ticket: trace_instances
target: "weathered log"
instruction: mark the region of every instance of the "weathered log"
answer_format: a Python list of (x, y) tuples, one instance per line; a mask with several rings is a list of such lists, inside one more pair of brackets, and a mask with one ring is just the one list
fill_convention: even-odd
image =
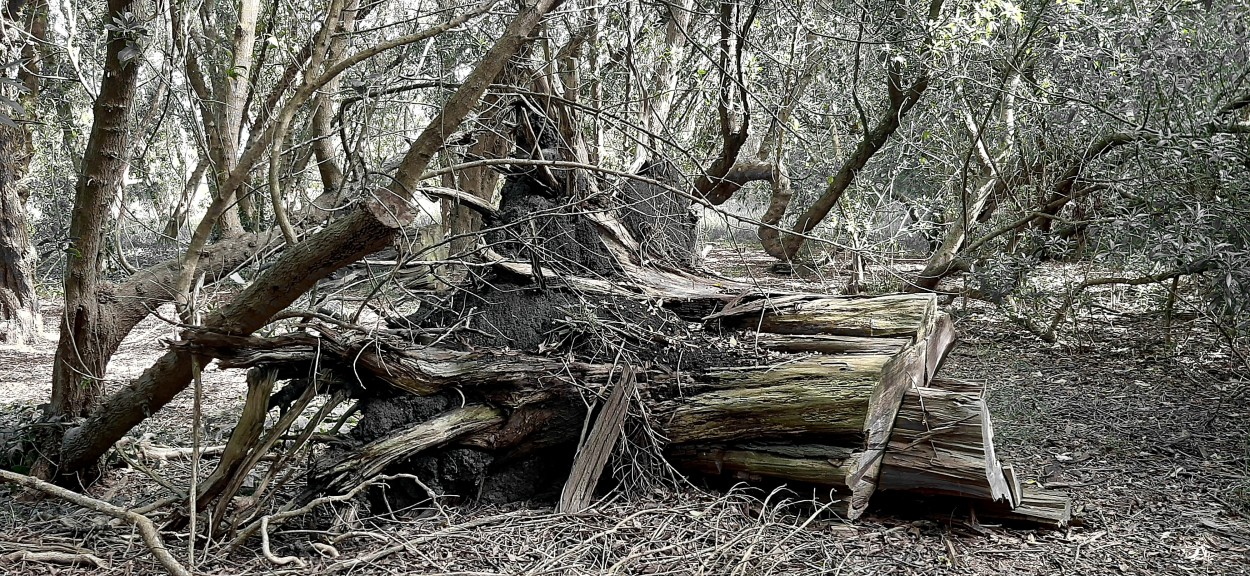
[(994, 451), (992, 426), (984, 400), (984, 385), (954, 380), (935, 379), (926, 387), (908, 390), (898, 414), (884, 461), (880, 489), (907, 491), (954, 496), (1012, 504), (1010, 484), (1005, 478)]
[(937, 315), (936, 295), (897, 294), (870, 298), (846, 297), (831, 297), (813, 298), (809, 296), (763, 299), (742, 305), (729, 307), (705, 318), (755, 327), (760, 332), (780, 334), (825, 334), (842, 336), (881, 337), (901, 336), (916, 339), (931, 332)]
[(314, 480), (321, 486), (333, 492), (344, 493), (382, 472), (389, 465), (427, 450), (442, 446), (458, 438), (498, 426), (504, 422), (504, 414), (496, 408), (479, 405), (470, 405), (452, 410), (427, 421), (416, 424), (398, 433), (378, 440), (323, 465), (314, 471)]
[(858, 454), (846, 447), (833, 445), (744, 443), (731, 448), (689, 445), (674, 446), (665, 453), (673, 465), (684, 471), (711, 477), (721, 477), (754, 483), (765, 481), (780, 482), (794, 482), (845, 490), (847, 479), (854, 476), (859, 461)]
[[(830, 350), (835, 353), (798, 355), (763, 366), (638, 370), (637, 387), (652, 427), (667, 441), (665, 456), (679, 471), (740, 481), (813, 486), (844, 499), (852, 519), (863, 512), (875, 488), (958, 499), (973, 503), (999, 502), (994, 509), (1003, 516), (1022, 500), (1012, 469), (1000, 466), (994, 453), (992, 431), (980, 384), (931, 377), (954, 340), (953, 323), (934, 308), (931, 296), (907, 296), (878, 299), (815, 299), (803, 295), (774, 305), (804, 306), (812, 323), (847, 322), (857, 334), (836, 334), (838, 327), (822, 326), (819, 334), (742, 334), (742, 338), (793, 351)], [(487, 348), (463, 352), (338, 332), (318, 325), (316, 331), (265, 338), (199, 332), (174, 345), (234, 367), (266, 366), (303, 374), (315, 365), (425, 396), (456, 390), (469, 403), (321, 463), (314, 474), (315, 488), (343, 492), (396, 462), (446, 447), (471, 447), (498, 456), (576, 444), (586, 417), (585, 393), (607, 397), (610, 366)], [(1061, 504), (1046, 496), (1014, 516), (1018, 522), (1051, 525), (1063, 517)], [(781, 314), (754, 303), (732, 305), (728, 319), (749, 308), (771, 320), (767, 325), (801, 332)], [(891, 325), (874, 320), (893, 306), (905, 311)], [(850, 313), (850, 304), (865, 304), (863, 316)], [(572, 491), (584, 496), (589, 483), (583, 482)]]
[(802, 352), (817, 352), (825, 354), (856, 353), (883, 354), (891, 354), (899, 352), (908, 344), (909, 340), (903, 337), (889, 338), (881, 338), (850, 336), (818, 335), (794, 335), (759, 333), (754, 336), (754, 342), (764, 349), (793, 353)]
[(1057, 530), (1066, 527), (1072, 521), (1071, 500), (1068, 494), (1054, 490), (1025, 488), (1019, 503), (1015, 508), (1004, 504), (977, 502), (973, 505), (979, 519), (997, 521), (1007, 525), (1015, 526), (1048, 528)]

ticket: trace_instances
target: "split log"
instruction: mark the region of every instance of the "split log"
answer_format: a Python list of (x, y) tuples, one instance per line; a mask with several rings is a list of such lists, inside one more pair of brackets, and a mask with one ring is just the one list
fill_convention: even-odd
[(984, 385), (956, 380), (935, 379), (926, 387), (909, 390), (903, 400), (885, 456), (880, 489), (906, 491), (963, 497), (992, 502), (1012, 502), (1011, 487), (994, 452), (992, 427), (984, 399)]
[[(959, 499), (1021, 522), (1048, 526), (1065, 520), (1062, 496), (1021, 496), (1012, 469), (998, 464), (982, 384), (931, 378), (954, 340), (953, 325), (929, 295), (834, 299), (798, 295), (731, 304), (728, 312), (711, 315), (723, 325), (755, 314), (756, 323), (791, 333), (740, 334), (744, 353), (752, 341), (798, 353), (766, 365), (637, 369), (637, 391), (653, 430), (666, 441), (664, 456), (674, 467), (689, 474), (740, 481), (814, 487), (847, 503), (846, 514), (853, 519), (863, 513), (875, 489)], [(191, 331), (177, 346), (200, 355), (218, 358), (224, 367), (275, 367), (283, 373), (305, 375), (314, 367), (337, 371), (337, 378), (361, 378), (369, 390), (378, 381), (420, 397), (454, 392), (460, 405), (318, 464), (310, 488), (343, 493), (401, 460), (462, 446), (500, 456), (555, 446), (576, 446), (587, 418), (586, 394), (607, 398), (613, 366), (491, 348), (457, 351), (365, 335), (339, 334), (336, 328), (316, 326), (315, 331), (260, 338)], [(579, 458), (581, 483), (570, 487), (570, 507), (583, 500), (606, 451), (598, 449), (596, 458)], [(806, 328), (787, 319), (782, 307), (807, 315)], [(570, 448), (567, 461), (543, 463), (548, 467), (572, 465), (575, 450)], [(619, 427), (619, 411), (605, 417)], [(862, 304), (862, 315), (851, 311)]]
[(1047, 528), (1057, 530), (1068, 526), (1072, 519), (1070, 496), (1062, 491), (1026, 488), (1023, 492), (1019, 504), (1013, 507), (1005, 504), (998, 505), (980, 502), (974, 504), (978, 518), (1001, 522), (1006, 525), (1015, 526)]
[(909, 293), (869, 298), (851, 297), (828, 297), (814, 298), (804, 295), (771, 299), (764, 299), (738, 306), (732, 306), (705, 318), (755, 327), (758, 331), (776, 334), (823, 334), (858, 337), (889, 337), (894, 336), (914, 338), (926, 335), (931, 331), (937, 315), (936, 296), (928, 293), (925, 298), (914, 298)]

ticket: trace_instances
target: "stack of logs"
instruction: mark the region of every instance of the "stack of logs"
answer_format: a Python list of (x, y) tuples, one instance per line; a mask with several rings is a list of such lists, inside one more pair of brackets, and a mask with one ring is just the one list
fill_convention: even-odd
[(820, 354), (782, 367), (781, 371), (807, 380), (792, 391), (793, 414), (811, 422), (802, 435), (825, 433), (824, 424), (833, 420), (824, 404), (847, 415), (846, 427), (863, 431), (861, 444), (838, 443), (839, 435), (831, 434), (824, 443), (767, 443), (740, 439), (720, 445), (679, 444), (670, 449), (674, 464), (700, 474), (728, 474), (747, 481), (768, 478), (825, 486), (850, 497), (849, 516), (859, 516), (873, 491), (912, 493), (971, 507), (979, 516), (1016, 524), (1060, 528), (1070, 520), (1070, 500), (1065, 494), (1039, 488), (1023, 488), (1011, 464), (1001, 464), (996, 456), (984, 385), (936, 376), (956, 337), (951, 317), (939, 310), (932, 294), (910, 294), (868, 298), (795, 296), (758, 300), (746, 306), (731, 306), (708, 317), (732, 325), (754, 327), (759, 346), (790, 353), (811, 352)]
[(1022, 486), (1013, 468), (997, 460), (983, 385), (936, 376), (943, 359), (955, 340), (954, 325), (929, 293), (869, 298), (793, 294), (720, 302), (718, 311), (702, 318), (711, 328), (734, 333), (739, 341), (786, 353), (785, 360), (768, 365), (682, 371), (626, 369), (493, 349), (458, 351), (429, 346), (380, 344), (376, 338), (338, 335), (333, 327), (269, 338), (228, 336), (202, 332), (177, 345), (220, 359), (223, 366), (304, 370), (338, 363), (354, 374), (384, 381), (397, 389), (424, 396), (454, 389), (464, 396), (462, 405), (360, 447), (323, 468), (322, 486), (340, 492), (407, 458), (461, 445), (503, 454), (525, 444), (547, 442), (554, 429), (577, 441), (587, 407), (579, 400), (589, 386), (606, 402), (573, 459), (565, 496), (586, 502), (620, 429), (624, 402), (643, 402), (656, 432), (667, 441), (665, 456), (672, 465), (687, 474), (753, 483), (807, 487), (846, 504), (845, 512), (852, 520), (863, 513), (875, 491), (946, 504), (933, 512), (949, 514), (949, 502), (974, 509), (978, 518), (1030, 526), (1061, 527), (1071, 518), (1067, 495)]

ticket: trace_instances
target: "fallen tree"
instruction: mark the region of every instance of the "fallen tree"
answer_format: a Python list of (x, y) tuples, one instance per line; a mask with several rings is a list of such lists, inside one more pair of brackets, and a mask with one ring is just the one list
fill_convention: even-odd
[[(996, 459), (984, 399), (969, 385), (930, 386), (954, 338), (954, 327), (930, 293), (863, 298), (763, 291), (694, 272), (691, 221), (672, 218), (689, 201), (652, 181), (608, 182), (576, 169), (517, 163), (526, 170), (511, 173), (484, 235), (486, 268), (449, 294), (423, 301), (415, 313), (389, 319), (389, 330), (368, 330), (343, 322), (306, 322), (285, 334), (263, 338), (192, 328), (173, 347), (184, 354), (217, 359), (222, 367), (260, 369), (290, 382), (264, 406), (294, 402), (301, 410), (315, 394), (331, 394), (330, 408), (349, 397), (358, 399), (359, 421), (349, 432), (320, 437), (303, 495), (289, 505), (352, 490), (379, 474), (413, 474), (424, 479), (405, 500), (393, 486), (385, 497), (400, 505), (447, 493), (498, 502), (561, 495), (562, 507), (579, 507), (589, 500), (619, 434), (634, 451), (611, 467), (620, 477), (664, 466), (710, 481), (785, 484), (843, 504), (849, 518), (861, 516), (877, 488), (955, 497), (1012, 511), (1022, 498)], [(577, 145), (562, 141), (523, 100), (517, 107), (517, 155), (526, 160), (575, 157)], [(270, 446), (253, 427), (240, 427), (231, 443), (261, 453)], [(324, 405), (308, 427), (312, 428), (329, 412)], [(647, 216), (621, 217), (643, 205)], [(611, 184), (622, 190), (613, 196), (600, 192)], [(286, 433), (289, 422), (265, 437)], [(663, 174), (662, 165), (643, 170)]]
[[(678, 470), (707, 478), (812, 487), (825, 497), (844, 500), (849, 517), (861, 515), (875, 489), (958, 497), (1008, 513), (1021, 503), (1020, 486), (1009, 482), (994, 452), (991, 429), (980, 386), (932, 377), (953, 339), (950, 321), (937, 311), (931, 294), (900, 297), (806, 299), (800, 308), (863, 310), (858, 328), (828, 324), (824, 331), (865, 331), (880, 318), (913, 317), (910, 334), (896, 322), (882, 329), (891, 350), (863, 352), (753, 354), (752, 331), (733, 331), (736, 354), (759, 362), (734, 366), (700, 366), (696, 361), (677, 370), (661, 363), (636, 371), (638, 408), (662, 440), (662, 455)], [(323, 452), (310, 474), (306, 499), (321, 491), (343, 493), (379, 474), (397, 472), (415, 460), (471, 451), (481, 465), (465, 478), (440, 477), (435, 480), (480, 494), (487, 488), (494, 498), (515, 499), (533, 497), (532, 486), (492, 488), (491, 474), (516, 474), (514, 463), (537, 454), (549, 474), (533, 481), (561, 481), (576, 461), (578, 441), (592, 406), (606, 399), (620, 382), (621, 367), (494, 349), (452, 350), (317, 325), (276, 337), (239, 337), (200, 331), (175, 345), (197, 354), (219, 358), (222, 366), (261, 368), (288, 375), (317, 373), (324, 382), (357, 381), (352, 394), (364, 398), (363, 422), (394, 410), (394, 391), (441, 401), (424, 405), (427, 414), (377, 435), (346, 434), (334, 443), (351, 448)], [(764, 325), (783, 326), (790, 313), (763, 311)], [(817, 337), (812, 347), (826, 347), (828, 340)], [(815, 332), (821, 324), (811, 320), (804, 327)], [(1030, 523), (1030, 516), (1017, 514), (1016, 522)], [(714, 319), (721, 323), (734, 315), (721, 313)], [(460, 403), (446, 402), (453, 390)]]
[[(690, 198), (663, 182), (677, 177), (668, 165), (651, 164), (635, 177), (612, 179), (586, 171), (582, 143), (565, 141), (541, 107), (520, 96), (515, 103), (515, 152), (498, 208), (470, 203), (484, 218), (478, 262), (468, 266), (465, 281), (387, 319), (386, 329), (368, 329), (328, 314), (290, 311), (281, 315), (304, 320), (273, 336), (249, 335), (318, 279), (384, 247), (407, 226), (406, 195), (385, 192), (314, 237), (287, 248), (279, 262), (202, 327), (188, 327), (157, 366), (65, 438), (71, 462), (99, 451), (102, 438), (84, 431), (129, 428), (136, 413), (169, 400), (185, 379), (159, 373), (189, 370), (189, 359), (217, 359), (222, 367), (254, 368), (242, 416), (223, 452), (218, 468), (196, 487), (196, 510), (210, 510), (212, 531), (224, 533), (358, 492), (381, 474), (403, 476), (385, 489), (363, 491), (382, 506), (401, 506), (451, 496), (495, 502), (547, 497), (569, 510), (587, 506), (606, 469), (616, 483), (659, 477), (788, 486), (837, 503), (850, 519), (864, 514), (877, 488), (991, 504), (1008, 517), (1024, 499), (995, 457), (984, 400), (964, 387), (943, 393), (928, 390), (954, 337), (953, 325), (928, 293), (864, 298), (770, 291), (726, 280), (697, 269)], [(270, 515), (270, 502), (291, 476), (289, 465), (312, 446), (303, 492)], [(245, 497), (241, 482), (268, 459), (267, 471)], [(284, 411), (271, 427), (263, 426), (270, 408)]]

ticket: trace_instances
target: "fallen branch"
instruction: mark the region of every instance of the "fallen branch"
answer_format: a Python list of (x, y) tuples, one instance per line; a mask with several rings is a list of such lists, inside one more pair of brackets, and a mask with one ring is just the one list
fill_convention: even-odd
[(189, 572), (175, 559), (165, 547), (159, 533), (152, 521), (145, 516), (109, 503), (71, 491), (33, 477), (5, 470), (0, 470), (0, 480), (45, 493), (62, 499), (83, 507), (129, 522), (139, 530), (149, 550), (171, 575), (178, 576), (191, 576)]
[(66, 565), (90, 565), (97, 569), (104, 569), (108, 567), (107, 563), (99, 557), (89, 553), (76, 553), (52, 551), (27, 551), (23, 550), (5, 555), (4, 560), (15, 563), (22, 562), (33, 562), (50, 563)]

